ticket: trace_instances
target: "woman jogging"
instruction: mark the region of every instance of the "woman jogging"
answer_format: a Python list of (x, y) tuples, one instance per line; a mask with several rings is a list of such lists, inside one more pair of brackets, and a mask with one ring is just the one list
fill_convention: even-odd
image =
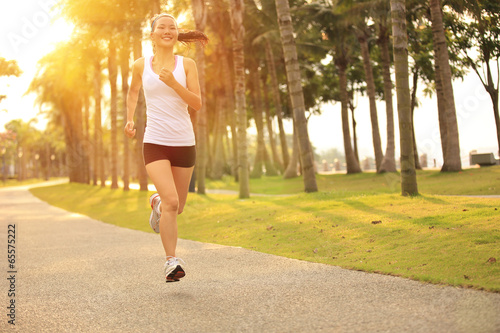
[(124, 130), (127, 136), (131, 138), (135, 136), (134, 115), (140, 89), (143, 85), (147, 109), (147, 125), (145, 131), (143, 145), (143, 154), (146, 170), (158, 192), (151, 196), (150, 203), (153, 209), (149, 221), (154, 231), (160, 234), (166, 257), (164, 268), (166, 282), (174, 282), (185, 276), (184, 261), (176, 257), (177, 233), (177, 215), (182, 213), (187, 197), (189, 185), (194, 167), (196, 154), (194, 133), (187, 106), (197, 110), (201, 108), (201, 95), (196, 64), (193, 60), (174, 54), (174, 45), (179, 41), (184, 43), (201, 42), (204, 46), (208, 41), (207, 36), (197, 30), (179, 34), (176, 18), (167, 14), (161, 14), (152, 19), (151, 33), (154, 55), (149, 58), (141, 58), (135, 61), (132, 71), (132, 79), (127, 98), (127, 123)]

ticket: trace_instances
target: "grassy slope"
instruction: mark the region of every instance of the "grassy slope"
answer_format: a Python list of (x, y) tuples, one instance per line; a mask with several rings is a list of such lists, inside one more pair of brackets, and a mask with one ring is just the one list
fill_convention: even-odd
[[(427, 193), (482, 194), (500, 194), (500, 167), (468, 170), (459, 173), (441, 174), (437, 172), (419, 172), (419, 188), (423, 195), (411, 198), (400, 196), (398, 176), (377, 174), (317, 176), (321, 192), (310, 194), (299, 193), (288, 196), (254, 196), (250, 199), (240, 200), (234, 195), (203, 195), (190, 194), (185, 212), (179, 218), (179, 234), (181, 238), (243, 247), (273, 254), (367, 271), (397, 275), (424, 281), (500, 291), (500, 264), (488, 262), (490, 256), (500, 260), (500, 199), (474, 198), (436, 195)], [(124, 227), (151, 232), (147, 222), (149, 215), (148, 198), (150, 193), (135, 191), (126, 192), (76, 184), (66, 184), (55, 187), (32, 189), (34, 194), (54, 205)], [(283, 180), (277, 177), (251, 181), (251, 192), (284, 193), (302, 192), (302, 179)], [(226, 179), (222, 181), (208, 183), (207, 187), (228, 189), (237, 187)]]

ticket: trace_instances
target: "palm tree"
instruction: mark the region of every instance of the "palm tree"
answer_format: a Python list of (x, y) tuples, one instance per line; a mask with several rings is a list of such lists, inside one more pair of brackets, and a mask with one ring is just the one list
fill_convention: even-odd
[[(454, 9), (460, 14), (467, 13), (465, 21), (461, 18), (450, 27), (458, 44), (460, 52), (465, 58), (466, 64), (471, 67), (479, 78), (484, 88), (489, 95), (492, 102), (493, 110), (493, 115), (496, 126), (497, 143), (500, 155), (500, 125), (499, 102), (499, 94), (500, 82), (498, 78), (499, 65), (500, 61), (500, 32), (498, 28), (498, 23), (500, 19), (500, 5), (498, 1), (480, 0), (468, 0), (464, 1), (455, 1), (451, 3), (461, 5), (465, 8), (460, 8)], [(495, 78), (494, 67), (495, 59), (497, 64), (496, 87), (495, 86)]]
[(445, 112), (446, 134), (446, 152), (444, 155), (444, 162), (441, 171), (461, 171), (461, 162), (458, 129), (451, 74), (449, 58), (442, 17), (442, 10), (440, 0), (429, 0), (432, 23), (432, 27), (434, 44), (436, 61), (436, 81), (438, 77), (441, 79), (443, 93), (438, 95), (438, 99), (441, 97)]
[(384, 98), (386, 109), (387, 144), (385, 154), (379, 169), (379, 172), (396, 172), (395, 151), (394, 115), (392, 94), (393, 84), (390, 71), (391, 63), (389, 48), (390, 32), (388, 25), (388, 20), (390, 13), (389, 3), (385, 2), (379, 3), (374, 14), (372, 15), (377, 25), (378, 38), (377, 42), (379, 47), (382, 63), (382, 72), (384, 84)]
[(396, 79), (396, 87), (398, 106), (400, 137), (401, 161), (401, 189), (404, 196), (418, 194), (413, 148), (412, 135), (412, 128), (410, 104), (410, 96), (408, 74), (407, 34), (405, 9), (405, 0), (391, 0), (391, 8), (393, 47)]
[(293, 111), (294, 121), (294, 125), (297, 131), (304, 183), (304, 190), (307, 192), (314, 192), (318, 191), (315, 175), (313, 157), (310, 147), (311, 147), (307, 128), (307, 123), (305, 115), (305, 108), (304, 97), (301, 82), (301, 77), (293, 32), (292, 22), (288, 0), (276, 0), (276, 5), (281, 38), (285, 60), (288, 83)]
[(40, 60), (40, 69), (31, 83), (28, 91), (38, 93), (37, 103), (41, 105), (47, 104), (53, 107), (60, 115), (60, 125), (64, 128), (69, 172), (70, 182), (85, 182), (85, 176), (86, 172), (82, 166), (86, 164), (87, 158), (83, 143), (82, 110), (84, 97), (88, 94), (90, 84), (90, 80), (79, 60), (83, 58), (81, 51), (81, 40), (77, 39), (67, 43), (59, 45), (57, 49)]
[(111, 123), (111, 189), (118, 189), (118, 149), (117, 126), (117, 97), (118, 99), (117, 90), (117, 77), (118, 71), (116, 50), (117, 48), (115, 40), (115, 36), (109, 37), (108, 50), (108, 74), (110, 86), (110, 93), (111, 105), (110, 109)]
[[(273, 118), (271, 115), (269, 96), (269, 92), (265, 89), (263, 96), (264, 96), (265, 116), (266, 124), (269, 137), (269, 143), (271, 147), (272, 159), (273, 163), (272, 167), (274, 171), (273, 175), (277, 175), (279, 170), (279, 172), (283, 173), (283, 164), (279, 155), (276, 145), (275, 134), (273, 128)], [(262, 82), (264, 87), (268, 84), (267, 80), (267, 73), (261, 77)]]
[[(353, 67), (354, 60), (358, 57), (356, 53), (356, 49), (351, 47), (357, 43), (353, 38), (351, 27), (351, 23), (344, 15), (340, 15), (334, 12), (334, 8), (330, 2), (318, 2), (308, 5), (305, 9), (312, 13), (313, 21), (320, 25), (323, 42), (330, 50), (337, 72), (335, 76), (326, 78), (327, 80), (338, 79), (338, 85), (339, 93), (336, 97), (332, 92), (326, 91), (322, 92), (331, 96), (326, 96), (325, 100), (340, 100), (341, 107), (342, 130), (347, 173), (349, 174), (362, 172), (352, 144), (349, 121), (349, 114), (348, 110), (350, 101), (348, 89), (348, 76), (349, 72)], [(356, 123), (353, 116), (353, 121), (354, 131)], [(326, 68), (333, 72), (333, 70), (327, 66)], [(356, 137), (354, 141), (356, 145)]]
[(249, 177), (247, 149), (247, 136), (246, 134), (247, 122), (245, 96), (245, 79), (244, 56), (244, 41), (245, 31), (243, 23), (244, 9), (244, 4), (243, 0), (230, 0), (231, 8), (231, 20), (233, 48), (233, 58), (235, 78), (235, 95), (238, 124), (238, 162), (239, 184), (239, 198), (247, 198), (250, 196), (249, 187)]
[(273, 94), (275, 113), (277, 118), (278, 124), (282, 155), (283, 159), (283, 164), (285, 167), (288, 166), (290, 160), (287, 142), (286, 135), (283, 124), (283, 113), (279, 87), (276, 71), (275, 60), (273, 49), (269, 38), (266, 38), (265, 42), (266, 56), (266, 63), (271, 80), (271, 86)]
[[(127, 94), (129, 89), (128, 79), (129, 75), (130, 63), (130, 55), (131, 51), (129, 46), (130, 42), (129, 37), (125, 42), (121, 43), (121, 46), (119, 54), (119, 64), (122, 81), (121, 87), (122, 91), (122, 104), (121, 102), (122, 108), (121, 112), (123, 117), (122, 129), (126, 124), (126, 116), (127, 112), (126, 103)], [(128, 192), (130, 181), (130, 155), (129, 138), (123, 132), (123, 181), (124, 185), (123, 190)]]
[[(203, 46), (197, 43), (196, 48), (196, 60), (198, 68), (202, 102), (202, 108), (197, 113), (197, 160), (196, 167), (197, 189), (199, 194), (206, 194), (205, 184), (206, 170), (208, 152), (208, 145), (205, 139), (207, 136), (207, 115), (205, 99), (206, 95), (205, 76), (205, 59)], [(203, 31), (205, 30), (207, 18), (207, 8), (204, 1), (200, 0), (192, 0), (192, 10), (197, 31)]]

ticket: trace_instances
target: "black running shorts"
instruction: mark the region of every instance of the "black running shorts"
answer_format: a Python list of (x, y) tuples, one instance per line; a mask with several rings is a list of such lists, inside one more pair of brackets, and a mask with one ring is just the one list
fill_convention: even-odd
[(158, 160), (170, 160), (171, 166), (188, 168), (195, 165), (196, 155), (196, 150), (195, 146), (167, 146), (149, 143), (143, 143), (143, 153), (144, 161), (145, 165)]

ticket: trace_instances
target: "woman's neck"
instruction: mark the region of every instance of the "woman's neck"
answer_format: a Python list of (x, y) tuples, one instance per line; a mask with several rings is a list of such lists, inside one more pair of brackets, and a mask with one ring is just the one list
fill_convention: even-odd
[(154, 61), (157, 63), (162, 64), (166, 64), (176, 60), (172, 49), (160, 48), (162, 49), (157, 49), (154, 55)]

